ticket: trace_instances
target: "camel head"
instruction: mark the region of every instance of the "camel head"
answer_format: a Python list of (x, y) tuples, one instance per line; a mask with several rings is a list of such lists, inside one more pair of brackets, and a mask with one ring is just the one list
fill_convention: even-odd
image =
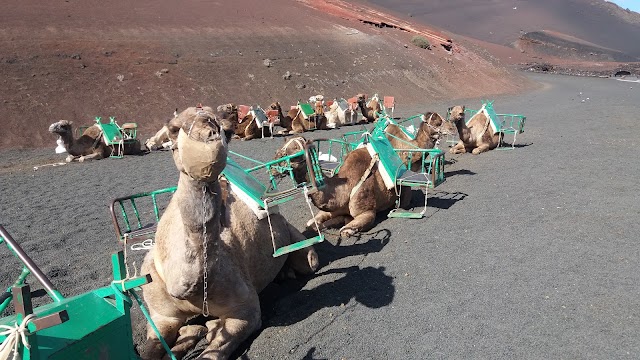
[(49, 128), (49, 132), (56, 134), (60, 136), (68, 135), (72, 135), (72, 127), (73, 121), (63, 120), (58, 121), (58, 122), (51, 124)]
[(437, 113), (433, 112), (428, 112), (423, 114), (421, 118), (423, 123), (420, 128), (428, 128), (427, 132), (430, 133), (430, 136), (435, 139), (438, 139), (440, 135), (450, 135), (456, 133), (457, 131), (454, 125), (448, 122)]
[(172, 149), (174, 161), (179, 171), (187, 175), (196, 181), (208, 183), (217, 181), (218, 176), (226, 165), (227, 143), (226, 130), (223, 125), (225, 113), (215, 114), (212, 108), (199, 106), (187, 108), (167, 124), (169, 131), (169, 136), (173, 143)]
[(356, 95), (356, 96), (358, 103), (362, 103), (366, 102), (366, 95), (364, 94), (360, 94)]
[(456, 123), (462, 120), (463, 122), (465, 119), (465, 106), (461, 106), (457, 105), (458, 106), (454, 106), (449, 109), (450, 119), (451, 122)]
[[(275, 154), (274, 159), (278, 159), (290, 155), (297, 153), (304, 149), (306, 144), (313, 140), (308, 140), (301, 136), (297, 136), (285, 140), (283, 145)], [(307, 175), (306, 158), (303, 156), (299, 156), (291, 159), (291, 167), (293, 171), (295, 181), (299, 184), (307, 181)], [(277, 169), (272, 168), (271, 171), (274, 176), (287, 176), (290, 174), (286, 173), (278, 172)], [(283, 162), (279, 165), (286, 166), (286, 162)]]
[(276, 101), (277, 102), (272, 103), (269, 107), (270, 109), (275, 110), (281, 110), (281, 107), (280, 103)]

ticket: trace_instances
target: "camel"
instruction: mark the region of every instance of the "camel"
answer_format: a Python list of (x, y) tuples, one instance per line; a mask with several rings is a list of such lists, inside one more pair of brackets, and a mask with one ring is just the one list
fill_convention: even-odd
[(374, 122), (379, 118), (378, 114), (382, 109), (379, 99), (374, 95), (367, 105), (366, 99), (366, 95), (362, 94), (358, 94), (357, 97), (358, 104), (363, 116), (368, 124)]
[[(327, 128), (338, 128), (343, 125), (350, 124), (352, 123), (353, 116), (356, 115), (350, 107), (348, 103), (343, 99), (338, 100), (334, 100), (325, 114), (327, 121)], [(339, 105), (342, 101), (343, 106)]]
[[(49, 132), (56, 134), (59, 136), (68, 155), (65, 162), (77, 161), (82, 162), (89, 160), (98, 160), (110, 156), (114, 150), (108, 145), (105, 142), (100, 129), (97, 125), (93, 125), (87, 128), (79, 138), (75, 139), (73, 135), (72, 121), (65, 120), (61, 120), (50, 125)], [(140, 145), (138, 141), (131, 143), (125, 143), (123, 154), (135, 154), (140, 153)]]
[[(380, 173), (377, 169), (377, 162), (373, 160), (366, 148), (358, 148), (347, 155), (342, 166), (336, 175), (325, 178), (325, 186), (309, 196), (316, 207), (321, 210), (317, 215), (306, 224), (312, 229), (316, 221), (322, 228), (327, 221), (347, 223), (340, 230), (340, 237), (348, 237), (369, 229), (373, 227), (377, 212), (394, 208), (399, 193), (401, 194), (400, 207), (405, 208), (411, 203), (411, 191), (407, 186), (400, 189), (388, 189)], [(275, 159), (299, 152), (307, 141), (304, 137), (298, 136), (285, 141), (284, 146), (275, 153)], [(300, 183), (308, 180), (308, 174), (305, 162), (292, 162), (292, 166), (295, 180)]]
[[(153, 151), (163, 149), (168, 149), (173, 145), (169, 137), (169, 130), (165, 124), (155, 135), (145, 141), (145, 146), (148, 150)], [(178, 114), (178, 109), (176, 108), (173, 115), (174, 119)]]
[[(215, 112), (209, 107), (189, 107), (169, 122), (168, 127), (173, 146), (172, 151), (174, 161), (179, 173), (177, 189), (158, 224), (154, 246), (146, 256), (141, 271), (152, 276), (152, 282), (144, 286), (143, 294), (153, 320), (162, 336), (177, 357), (182, 358), (205, 334), (208, 344), (199, 359), (227, 359), (240, 343), (261, 327), (261, 314), (258, 293), (273, 280), (286, 262), (296, 271), (306, 274), (314, 272), (318, 265), (317, 255), (311, 246), (274, 259), (269, 223), (267, 219), (259, 220), (251, 208), (247, 205), (220, 180), (219, 176), (226, 164), (227, 140), (233, 135), (233, 112)], [(274, 213), (270, 217), (276, 243), (280, 246), (303, 240), (304, 236), (289, 224), (281, 215)], [(166, 353), (152, 328), (147, 325), (147, 340), (142, 355), (143, 359), (160, 359)], [(184, 326), (187, 319), (203, 314), (208, 320), (206, 326), (194, 325)]]
[[(453, 129), (450, 123), (444, 120), (438, 113), (432, 112), (427, 112), (421, 116), (421, 122), (416, 133), (415, 139), (411, 139), (397, 124), (389, 123), (385, 128), (385, 132), (389, 141), (394, 149), (431, 149), (435, 147), (441, 135), (448, 135), (452, 133)], [(418, 152), (411, 155), (411, 170), (417, 172), (420, 168), (421, 156)], [(407, 152), (400, 152), (399, 155), (405, 164), (407, 164), (408, 156)]]
[(255, 117), (255, 114), (250, 110), (243, 118), (238, 120), (238, 124), (236, 128), (234, 137), (243, 140), (250, 140), (256, 138), (262, 138), (264, 130), (264, 136), (271, 137), (271, 131), (268, 124), (263, 124), (266, 128), (259, 127)]
[[(281, 106), (279, 102), (275, 102), (270, 105), (270, 109), (277, 110), (280, 120), (280, 126), (286, 129), (279, 132), (281, 134), (296, 134), (315, 129), (328, 129), (326, 125), (326, 117), (320, 115), (318, 114), (323, 112), (316, 102), (315, 114), (307, 119), (305, 119), (300, 109), (293, 109), (289, 110), (286, 116), (283, 114)], [(320, 107), (322, 107), (321, 103)]]
[(450, 149), (451, 154), (459, 154), (469, 152), (476, 155), (496, 148), (500, 144), (502, 133), (494, 133), (490, 125), (490, 119), (482, 110), (472, 117), (467, 125), (465, 121), (465, 106), (454, 106), (451, 110), (451, 120), (456, 126), (460, 140), (455, 146)]

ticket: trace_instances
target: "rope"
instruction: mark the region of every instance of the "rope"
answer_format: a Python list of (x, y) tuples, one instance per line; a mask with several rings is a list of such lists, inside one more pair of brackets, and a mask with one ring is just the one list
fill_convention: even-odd
[(30, 321), (36, 317), (35, 314), (28, 314), (22, 321), (20, 325), (16, 323), (14, 326), (0, 325), (0, 329), (4, 329), (4, 331), (0, 332), (0, 336), (7, 336), (4, 342), (0, 346), (0, 360), (8, 360), (11, 353), (13, 352), (12, 360), (18, 360), (20, 345), (21, 343), (25, 348), (30, 349), (27, 337), (30, 333), (27, 327)]
[(265, 211), (267, 212), (267, 216), (268, 222), (269, 227), (271, 236), (272, 244), (274, 250), (274, 254), (276, 252), (277, 248), (275, 241), (274, 234), (270, 217), (270, 215), (268, 203), (268, 199), (265, 199), (264, 202)]
[(311, 205), (312, 201), (310, 197), (308, 195), (308, 189), (306, 186), (303, 188), (305, 199), (306, 201), (315, 224), (317, 232), (320, 236), (320, 230), (319, 225), (316, 219)]
[(359, 181), (353, 189), (351, 190), (349, 199), (352, 199), (364, 182), (369, 176), (373, 167), (379, 158), (378, 154), (376, 153), (375, 155), (371, 157), (371, 160), (368, 167), (365, 172), (362, 176)]

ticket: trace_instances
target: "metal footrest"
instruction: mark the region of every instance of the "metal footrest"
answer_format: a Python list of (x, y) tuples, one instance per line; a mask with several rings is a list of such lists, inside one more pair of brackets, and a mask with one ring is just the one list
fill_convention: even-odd
[(321, 235), (301, 241), (279, 248), (274, 252), (273, 257), (276, 257), (293, 252), (313, 245), (324, 241), (324, 235)]

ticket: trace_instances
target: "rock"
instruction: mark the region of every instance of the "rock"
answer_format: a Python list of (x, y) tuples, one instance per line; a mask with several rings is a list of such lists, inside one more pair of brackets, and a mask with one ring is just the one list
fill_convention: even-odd
[(117, 76), (117, 80), (121, 82), (124, 80), (124, 75), (120, 74), (118, 75)]
[(306, 88), (306, 85), (304, 84), (297, 84), (296, 86), (296, 90), (297, 88), (298, 90)]
[(285, 71), (287, 72), (281, 77), (285, 80), (290, 80), (292, 75), (291, 74), (289, 71)]
[(81, 55), (79, 54), (74, 54), (70, 57), (73, 59), (81, 60), (79, 59), (81, 59)]
[(267, 67), (271, 67), (273, 64), (272, 60), (268, 59), (264, 59), (263, 61), (263, 65)]
[(253, 81), (255, 79), (255, 75), (253, 74), (248, 74), (249, 79)]
[(179, 62), (175, 59), (173, 60), (171, 60), (167, 63), (170, 64), (176, 64)]
[(169, 69), (165, 68), (164, 68), (159, 71), (163, 74), (165, 74), (169, 72)]

